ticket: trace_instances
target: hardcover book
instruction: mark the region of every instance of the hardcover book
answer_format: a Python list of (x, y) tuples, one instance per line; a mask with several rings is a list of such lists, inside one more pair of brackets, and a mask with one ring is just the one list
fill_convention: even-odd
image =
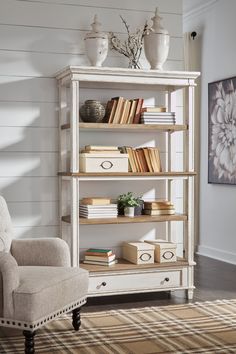
[(113, 151), (118, 150), (118, 147), (116, 146), (112, 146), (96, 145), (86, 145), (85, 148), (86, 151), (98, 150), (96, 151), (106, 150)]
[(85, 255), (92, 255), (105, 256), (103, 255), (109, 256), (113, 253), (111, 249), (106, 249), (94, 248), (90, 248), (85, 251)]
[(90, 255), (85, 255), (85, 260), (87, 260), (99, 262), (104, 262), (108, 263), (114, 260), (116, 256), (114, 255), (116, 254), (113, 254), (109, 256), (106, 256), (102, 257), (104, 256)]
[(124, 102), (124, 97), (115, 97), (111, 99), (117, 101), (117, 104), (114, 115), (112, 122), (114, 124), (118, 124), (120, 120), (121, 116), (122, 109)]
[(143, 107), (141, 110), (141, 112), (158, 112), (156, 113), (161, 112), (166, 112), (166, 107), (162, 106), (158, 106), (154, 107)]
[(103, 266), (111, 266), (116, 264), (117, 263), (119, 262), (117, 260), (113, 260), (113, 261), (108, 263), (106, 262), (101, 262), (86, 260), (84, 260), (83, 263), (86, 264), (100, 265)]
[(155, 200), (153, 201), (145, 201), (144, 203), (144, 207), (149, 206), (153, 207), (157, 206), (155, 207), (162, 206), (174, 206), (174, 204), (169, 201), (165, 200)]
[(137, 104), (136, 109), (132, 123), (134, 124), (138, 124), (140, 123), (141, 111), (144, 99), (142, 98), (138, 98), (137, 100)]
[(111, 198), (99, 197), (88, 197), (86, 198), (82, 198), (81, 203), (81, 204), (86, 205), (109, 205), (111, 202)]
[(144, 209), (143, 211), (145, 215), (155, 216), (162, 215), (170, 215), (175, 214), (175, 209), (165, 209), (161, 210), (155, 209), (157, 210), (152, 210)]

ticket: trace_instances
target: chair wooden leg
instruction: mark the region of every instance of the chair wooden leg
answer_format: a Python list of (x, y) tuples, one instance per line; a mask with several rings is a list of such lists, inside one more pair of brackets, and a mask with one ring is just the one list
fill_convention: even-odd
[(77, 308), (73, 310), (72, 313), (72, 323), (75, 330), (78, 331), (80, 327), (81, 323), (80, 316), (80, 312), (81, 308)]
[(37, 332), (33, 332), (25, 330), (24, 329), (23, 334), (25, 338), (25, 354), (33, 354), (35, 353), (34, 346), (34, 337), (36, 333)]

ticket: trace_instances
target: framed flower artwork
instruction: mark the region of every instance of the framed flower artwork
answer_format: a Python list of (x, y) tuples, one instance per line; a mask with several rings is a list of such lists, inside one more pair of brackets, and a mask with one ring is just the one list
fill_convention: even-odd
[(208, 84), (208, 130), (209, 134), (208, 141), (208, 183), (227, 184), (236, 184), (236, 77), (231, 78), (213, 82)]

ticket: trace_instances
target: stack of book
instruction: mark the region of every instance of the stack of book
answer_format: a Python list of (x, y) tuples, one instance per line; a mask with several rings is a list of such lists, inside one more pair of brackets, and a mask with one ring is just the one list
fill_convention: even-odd
[(174, 204), (169, 201), (163, 200), (156, 200), (152, 201), (145, 201), (144, 204), (144, 209), (143, 211), (145, 215), (157, 216), (158, 215), (170, 215), (175, 214), (175, 211)]
[(141, 111), (142, 106), (143, 104), (143, 100), (142, 98), (132, 99), (130, 100), (123, 97), (114, 97), (109, 101), (107, 103), (105, 116), (103, 120), (104, 123), (113, 124), (136, 124), (140, 123)]
[(132, 172), (160, 172), (162, 171), (160, 155), (159, 150), (157, 147), (149, 147), (137, 148), (135, 149), (127, 146), (123, 146), (119, 148), (122, 152), (122, 153), (126, 153), (128, 154), (129, 164), (129, 171)]
[(166, 112), (166, 108), (164, 107), (144, 107), (142, 109), (140, 122), (143, 124), (161, 124), (165, 125), (168, 124), (173, 125), (176, 123), (175, 116), (175, 112)]
[(117, 262), (115, 254), (113, 254), (112, 250), (108, 249), (94, 249), (90, 248), (85, 252), (84, 259), (83, 263), (88, 264), (101, 265), (105, 266), (109, 266), (113, 265)]
[(113, 146), (95, 145), (86, 145), (81, 151), (81, 153), (98, 154), (108, 154), (106, 155), (113, 154), (120, 154), (121, 152), (117, 146)]
[(112, 204), (110, 198), (96, 197), (92, 197), (90, 198), (84, 198), (80, 201), (79, 210), (79, 216), (83, 218), (91, 219), (100, 218), (116, 218), (118, 215), (118, 211), (117, 204)]

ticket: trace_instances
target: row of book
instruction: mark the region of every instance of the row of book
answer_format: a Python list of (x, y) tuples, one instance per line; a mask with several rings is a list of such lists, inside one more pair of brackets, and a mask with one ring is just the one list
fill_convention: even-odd
[(170, 124), (172, 125), (176, 123), (175, 117), (175, 113), (173, 112), (164, 112), (160, 113), (148, 112), (142, 112), (141, 114), (141, 118), (140, 123), (143, 124), (160, 124), (165, 125)]
[(85, 251), (83, 263), (88, 264), (100, 265), (105, 266), (109, 266), (113, 265), (117, 263), (116, 256), (111, 249), (96, 249), (90, 248)]
[(138, 124), (140, 121), (141, 111), (143, 103), (144, 100), (142, 98), (132, 99), (130, 100), (120, 96), (121, 97), (114, 97), (110, 100), (107, 103), (105, 116), (103, 120), (104, 123), (115, 124)]
[[(112, 202), (112, 199), (107, 197), (89, 197), (80, 199), (79, 213), (80, 217), (91, 219), (96, 218), (113, 218), (118, 217), (118, 210), (117, 203)], [(151, 201), (144, 201), (143, 214), (152, 216), (159, 215), (170, 215), (175, 214), (175, 208), (173, 203), (167, 200), (155, 200)]]
[(124, 147), (120, 147), (120, 149), (123, 153), (127, 153), (128, 154), (129, 164), (129, 168), (130, 172), (161, 172), (162, 170), (160, 155), (159, 150), (157, 147), (152, 147), (134, 148), (126, 146), (122, 146)]
[(149, 124), (150, 120), (152, 122), (150, 124), (162, 124), (160, 123), (163, 119), (166, 124), (175, 124), (175, 112), (166, 112), (166, 107), (157, 106), (153, 107), (143, 107), (143, 98), (132, 99), (130, 100), (120, 96), (121, 97), (114, 97), (107, 102), (105, 116), (103, 120), (104, 123), (113, 124), (138, 124), (140, 123), (145, 124)]
[(175, 214), (175, 209), (174, 204), (169, 201), (165, 200), (156, 200), (152, 201), (146, 201), (144, 202), (144, 206), (143, 213), (146, 215), (154, 216), (161, 215), (171, 215)]

